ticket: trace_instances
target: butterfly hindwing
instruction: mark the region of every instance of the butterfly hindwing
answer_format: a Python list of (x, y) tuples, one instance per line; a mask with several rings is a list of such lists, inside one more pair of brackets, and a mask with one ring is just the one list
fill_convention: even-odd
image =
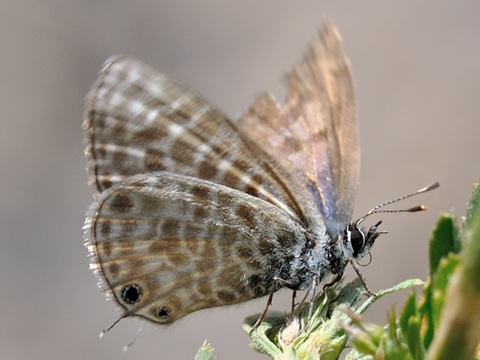
[(305, 241), (302, 227), (281, 210), (266, 202), (233, 189), (188, 177), (161, 172), (147, 175), (138, 175), (103, 192), (88, 214), (86, 236), (93, 259), (92, 268), (101, 275), (107, 290), (124, 310), (126, 315), (137, 315), (155, 322), (168, 323), (198, 309), (238, 303), (271, 293), (281, 286), (272, 279), (276, 276), (283, 277), (293, 258), (300, 253)]

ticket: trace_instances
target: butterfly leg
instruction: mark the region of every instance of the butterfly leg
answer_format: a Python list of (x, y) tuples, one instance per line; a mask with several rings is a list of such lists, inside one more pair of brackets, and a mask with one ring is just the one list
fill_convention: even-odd
[(365, 279), (360, 271), (360, 270), (357, 264), (351, 260), (349, 260), (349, 261), (359, 278), (361, 282), (367, 293), (371, 296), (375, 296), (377, 295), (368, 289)]
[(273, 295), (275, 293), (271, 292), (268, 297), (266, 305), (263, 311), (259, 317), (254, 324), (251, 330), (250, 329), (250, 334), (257, 329), (265, 317), (267, 312), (269, 308), (272, 305)]
[[(269, 295), (266, 305), (262, 313), (255, 323), (254, 324), (251, 331), (249, 332), (252, 332), (257, 329), (265, 317), (268, 310), (271, 305), (272, 305), (273, 295), (273, 290)], [(287, 287), (291, 284), (288, 281), (277, 277), (274, 277), (273, 282), (276, 283), (280, 284), (282, 286)], [(296, 292), (295, 289), (292, 298), (292, 314), (294, 309), (295, 305)], [(276, 286), (272, 287), (276, 289)]]
[(316, 295), (316, 289), (318, 285), (318, 281), (319, 277), (316, 275), (314, 275), (313, 278), (312, 284), (309, 293), (310, 300), (309, 307), (308, 318), (307, 323), (309, 323), (311, 318), (312, 318), (314, 307), (314, 299)]
[(323, 286), (323, 290), (324, 290), (328, 287), (330, 287), (334, 285), (339, 281), (340, 281), (343, 275), (343, 272), (342, 272), (338, 274), (337, 274), (335, 278), (330, 282), (326, 284)]
[(296, 285), (292, 283), (287, 280), (285, 280), (280, 278), (276, 278), (273, 280), (277, 282), (280, 284), (284, 287), (286, 287), (292, 289), (291, 311), (291, 314), (294, 314), (295, 308), (304, 304), (305, 298), (298, 304), (296, 304), (296, 302), (297, 290), (293, 290), (294, 286)]
[(294, 313), (295, 307), (295, 303), (297, 291), (295, 290), (293, 290), (292, 293), (291, 311), (292, 315)]

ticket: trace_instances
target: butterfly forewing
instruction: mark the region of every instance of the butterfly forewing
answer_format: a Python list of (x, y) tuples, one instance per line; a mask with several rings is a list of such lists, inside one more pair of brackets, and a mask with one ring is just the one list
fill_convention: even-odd
[[(299, 252), (305, 242), (305, 235), (301, 225), (275, 206), (233, 189), (198, 179), (162, 172), (157, 173), (137, 175), (103, 192), (89, 213), (91, 246), (97, 257), (95, 268), (99, 270), (116, 301), (124, 308), (127, 315), (139, 315), (152, 321), (164, 323), (171, 322), (189, 313), (199, 309), (241, 302), (271, 293), (280, 287), (272, 278), (286, 275), (279, 272), (288, 268), (294, 254)], [(276, 267), (278, 272), (271, 270)]]
[(261, 95), (241, 118), (239, 126), (276, 158), (286, 166), (301, 174), (306, 187), (322, 213), (332, 237), (336, 237), (351, 219), (359, 173), (359, 148), (351, 77), (348, 64), (342, 52), (340, 37), (333, 24), (326, 24), (319, 37), (312, 45), (302, 61), (286, 76), (287, 94), (283, 105), (279, 104), (269, 94)]
[(85, 114), (84, 131), (88, 140), (87, 157), (92, 186), (99, 192), (124, 181), (136, 174), (166, 171), (207, 180), (233, 188), (268, 201), (281, 208), (304, 223), (311, 217), (313, 205), (302, 199), (302, 190), (291, 175), (255, 143), (243, 135), (231, 121), (184, 85), (136, 60), (120, 56), (109, 59), (87, 98), (87, 109)]

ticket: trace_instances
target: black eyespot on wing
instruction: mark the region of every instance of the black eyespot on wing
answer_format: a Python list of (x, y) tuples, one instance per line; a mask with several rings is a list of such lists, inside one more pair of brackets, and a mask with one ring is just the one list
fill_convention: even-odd
[(126, 286), (122, 289), (121, 296), (123, 300), (123, 301), (129, 304), (133, 304), (139, 301), (143, 293), (142, 289), (139, 285), (135, 284), (130, 284)]
[(170, 308), (166, 306), (156, 308), (154, 313), (157, 318), (161, 320), (163, 320), (167, 319), (171, 312), (171, 310)]

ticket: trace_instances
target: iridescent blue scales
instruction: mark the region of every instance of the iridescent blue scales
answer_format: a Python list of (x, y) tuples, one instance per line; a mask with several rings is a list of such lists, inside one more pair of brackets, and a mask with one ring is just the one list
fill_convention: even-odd
[(238, 303), (273, 293), (283, 287), (298, 290), (314, 288), (330, 274), (340, 278), (347, 263), (366, 254), (379, 234), (373, 226), (368, 233), (350, 223), (358, 179), (359, 155), (352, 84), (347, 63), (342, 54), (339, 37), (333, 25), (326, 24), (304, 58), (286, 77), (287, 97), (281, 105), (269, 95), (261, 95), (238, 122), (233, 122), (186, 86), (134, 59), (118, 56), (108, 60), (88, 95), (83, 127), (87, 143), (86, 155), (91, 184), (95, 192), (95, 202), (88, 211), (85, 228), (87, 246), (92, 258), (91, 268), (100, 276), (106, 289), (127, 316), (136, 315), (157, 323), (169, 323), (199, 309)]

